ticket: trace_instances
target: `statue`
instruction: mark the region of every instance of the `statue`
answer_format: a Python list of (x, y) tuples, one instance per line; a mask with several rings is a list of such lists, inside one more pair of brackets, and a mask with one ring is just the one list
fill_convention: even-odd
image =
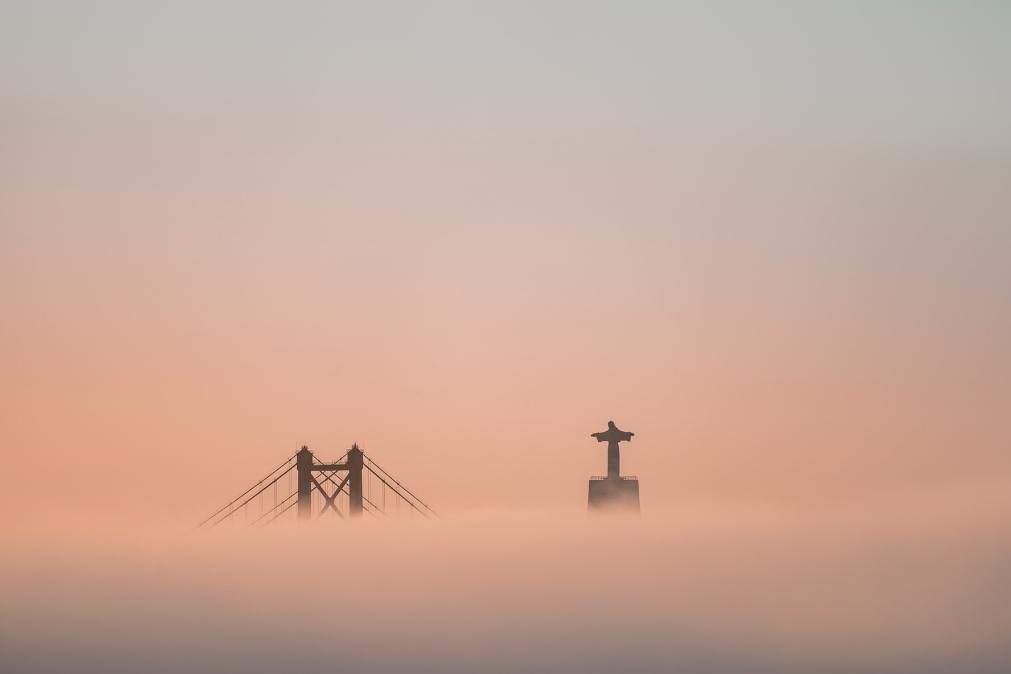
[(639, 509), (639, 485), (636, 477), (620, 475), (620, 465), (619, 442), (630, 441), (635, 433), (620, 430), (613, 421), (608, 421), (608, 430), (591, 434), (598, 442), (608, 442), (608, 472), (606, 477), (594, 477), (589, 480), (588, 505), (591, 510), (631, 511), (637, 513)]
[(596, 438), (598, 442), (608, 442), (608, 477), (620, 477), (620, 469), (619, 442), (631, 440), (635, 433), (620, 430), (613, 421), (608, 421), (608, 430), (603, 432), (593, 433), (591, 437)]

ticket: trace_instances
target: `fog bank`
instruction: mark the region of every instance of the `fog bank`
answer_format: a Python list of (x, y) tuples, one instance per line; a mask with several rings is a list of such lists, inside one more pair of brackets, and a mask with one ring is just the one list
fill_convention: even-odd
[(650, 513), (633, 520), (596, 519), (580, 511), (456, 513), (435, 521), (322, 521), (310, 526), (284, 525), (261, 530), (58, 526), (27, 528), (9, 534), (3, 543), (2, 669), (7, 672), (355, 671), (364, 672), (658, 672), (998, 672), (1010, 667), (1011, 594), (1006, 582), (1011, 555), (1008, 489), (994, 485), (939, 497), (889, 500), (819, 511), (695, 506)]

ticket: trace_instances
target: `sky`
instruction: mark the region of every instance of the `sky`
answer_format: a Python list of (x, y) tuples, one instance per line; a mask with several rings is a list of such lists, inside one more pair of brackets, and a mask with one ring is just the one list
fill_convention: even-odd
[[(172, 2), (4, 2), (0, 4), (0, 585), (0, 667), (6, 671), (318, 671), (339, 651), (355, 671), (420, 671), (973, 672), (1007, 672), (1011, 401), (1011, 5), (1001, 2)], [(193, 526), (307, 443), (322, 459), (337, 459), (354, 442), (440, 513), (440, 522), (194, 533)], [(586, 477), (605, 473), (605, 448), (589, 437), (611, 420), (637, 435), (622, 447), (622, 471), (640, 477), (642, 519), (618, 525), (585, 517)], [(313, 641), (297, 655), (273, 646), (308, 634)], [(321, 599), (316, 579), (334, 579), (340, 591)], [(292, 611), (312, 626), (277, 620)]]
[[(604, 452), (588, 437), (611, 419), (638, 434), (623, 455), (625, 469), (641, 475), (644, 504), (735, 500), (813, 505), (905, 490), (917, 492), (1011, 480), (1006, 411), (1009, 396), (1011, 141), (1011, 12), (1003, 3), (297, 3), (5, 3), (0, 12), (0, 290), (5, 502), (39, 501), (50, 511), (210, 510), (303, 444), (335, 457), (355, 441), (431, 501), (448, 510), (580, 502), (586, 475), (603, 472)], [(41, 498), (33, 478), (43, 460), (67, 480)]]

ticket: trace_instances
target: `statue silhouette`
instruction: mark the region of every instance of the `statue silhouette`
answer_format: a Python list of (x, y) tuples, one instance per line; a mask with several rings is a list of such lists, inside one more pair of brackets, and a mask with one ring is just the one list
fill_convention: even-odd
[(596, 438), (598, 442), (608, 442), (608, 478), (618, 478), (620, 475), (620, 466), (619, 443), (623, 441), (630, 441), (635, 434), (632, 432), (626, 432), (619, 429), (613, 421), (609, 421), (607, 431), (590, 434), (592, 438)]

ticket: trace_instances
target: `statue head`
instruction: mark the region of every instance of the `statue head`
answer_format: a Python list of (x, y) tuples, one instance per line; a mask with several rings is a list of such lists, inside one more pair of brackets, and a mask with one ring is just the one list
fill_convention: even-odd
[(608, 428), (613, 430), (614, 429), (617, 427), (613, 421), (608, 421)]

